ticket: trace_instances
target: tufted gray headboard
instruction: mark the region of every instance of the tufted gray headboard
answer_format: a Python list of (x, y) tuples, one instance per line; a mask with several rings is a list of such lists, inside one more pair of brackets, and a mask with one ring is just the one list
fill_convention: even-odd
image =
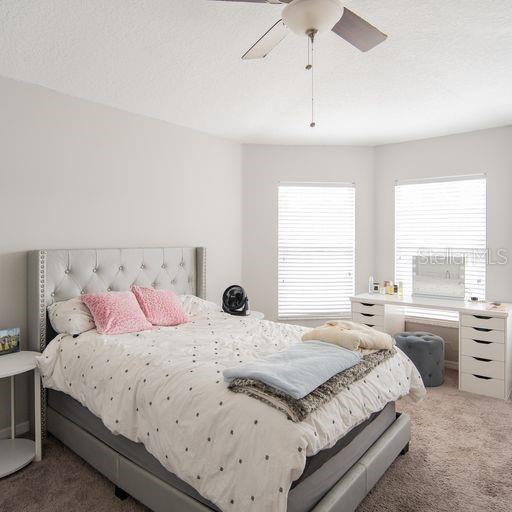
[(206, 293), (206, 248), (125, 248), (123, 249), (88, 249), (46, 250), (30, 251), (28, 257), (28, 329), (30, 350), (41, 352), (55, 335), (47, 318), (47, 307), (54, 302), (68, 299), (87, 293), (129, 290), (133, 284), (149, 287), (172, 290), (180, 294), (193, 294), (205, 299)]

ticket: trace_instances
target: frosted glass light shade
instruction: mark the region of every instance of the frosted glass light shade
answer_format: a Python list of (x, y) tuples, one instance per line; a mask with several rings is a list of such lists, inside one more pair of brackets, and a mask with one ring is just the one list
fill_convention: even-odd
[(299, 35), (303, 35), (310, 30), (313, 29), (320, 33), (330, 31), (340, 19), (343, 13), (343, 7), (338, 0), (294, 0), (283, 9), (283, 20), (286, 26), (295, 33)]

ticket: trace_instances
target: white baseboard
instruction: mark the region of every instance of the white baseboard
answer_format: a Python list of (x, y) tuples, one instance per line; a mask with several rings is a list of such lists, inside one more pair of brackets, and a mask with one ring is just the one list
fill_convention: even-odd
[(458, 362), (445, 360), (445, 368), (458, 370), (459, 366)]
[[(29, 421), (25, 421), (16, 425), (16, 436), (19, 436), (27, 433), (30, 429), (30, 425)], [(10, 438), (11, 434), (11, 431), (10, 426), (0, 429), (0, 439), (5, 439)]]

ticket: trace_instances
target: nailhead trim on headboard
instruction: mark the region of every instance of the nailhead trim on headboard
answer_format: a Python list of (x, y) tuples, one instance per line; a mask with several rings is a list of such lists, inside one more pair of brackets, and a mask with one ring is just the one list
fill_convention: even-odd
[[(45, 301), (46, 272), (46, 257), (47, 251), (41, 250), (39, 253), (39, 320), (39, 347), (41, 352), (46, 348), (46, 327), (47, 321)], [(40, 390), (41, 410), (41, 430), (42, 438), (46, 440), (47, 434), (47, 394), (46, 389), (42, 385)]]
[(46, 311), (46, 259), (47, 251), (43, 250), (39, 252), (39, 316), (39, 342), (41, 352), (46, 348), (46, 326), (47, 322)]

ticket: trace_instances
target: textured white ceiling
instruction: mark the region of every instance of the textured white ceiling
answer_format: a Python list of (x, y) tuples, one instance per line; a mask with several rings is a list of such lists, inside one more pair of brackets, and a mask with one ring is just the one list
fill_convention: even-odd
[(387, 41), (365, 55), (331, 33), (317, 40), (317, 128), (309, 129), (309, 77), (304, 68), (306, 41), (292, 34), (263, 61), (242, 62), (239, 57), (280, 16), (281, 6), (201, 0), (0, 0), (0, 75), (38, 84), (67, 94), (245, 142), (316, 144), (378, 144), (510, 124), (512, 120), (512, 0), (347, 0), (344, 4), (390, 35)]

